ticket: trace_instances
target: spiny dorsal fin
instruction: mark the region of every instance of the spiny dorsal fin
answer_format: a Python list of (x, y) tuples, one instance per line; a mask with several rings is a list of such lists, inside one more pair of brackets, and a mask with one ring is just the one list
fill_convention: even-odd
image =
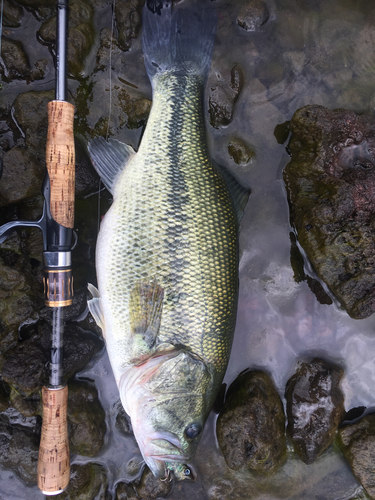
[(238, 223), (242, 218), (245, 209), (250, 193), (250, 189), (246, 188), (241, 185), (230, 171), (226, 168), (217, 164), (216, 162), (212, 162), (217, 169), (221, 174), (227, 186), (231, 196), (236, 211)]
[(99, 292), (96, 287), (89, 283), (87, 287), (93, 298), (87, 301), (89, 310), (93, 317), (96, 323), (102, 330), (104, 337), (104, 319), (101, 307)]
[(164, 290), (154, 281), (150, 282), (141, 282), (136, 285), (131, 292), (130, 297), (129, 309), (130, 317), (130, 324), (133, 335), (141, 337), (149, 348), (154, 344), (159, 330), (162, 313)]
[(121, 173), (131, 158), (136, 154), (132, 147), (125, 144), (117, 140), (111, 139), (107, 142), (102, 136), (94, 139), (89, 143), (88, 148), (89, 154), (93, 165), (107, 189), (113, 194), (117, 176)]

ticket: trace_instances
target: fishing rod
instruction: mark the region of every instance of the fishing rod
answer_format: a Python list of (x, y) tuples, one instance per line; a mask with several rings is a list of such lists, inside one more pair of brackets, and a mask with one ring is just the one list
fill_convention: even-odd
[(49, 385), (42, 388), (43, 418), (38, 465), (38, 487), (46, 495), (54, 495), (63, 491), (68, 486), (70, 475), (70, 460), (67, 427), (67, 410), (68, 388), (63, 382), (62, 357), (64, 322), (64, 307), (71, 305), (73, 296), (73, 280), (71, 264), (71, 251), (73, 235), (75, 182), (75, 153), (73, 129), (74, 106), (66, 101), (67, 83), (68, 0), (57, 0), (56, 74), (55, 99), (48, 103), (48, 126), (46, 150), (46, 164), (47, 170), (43, 188), (44, 199), (43, 214), (39, 221), (12, 221), (0, 227), (0, 244), (10, 235), (16, 227), (39, 227), (43, 232), (44, 290), (45, 304), (52, 308), (52, 340)]

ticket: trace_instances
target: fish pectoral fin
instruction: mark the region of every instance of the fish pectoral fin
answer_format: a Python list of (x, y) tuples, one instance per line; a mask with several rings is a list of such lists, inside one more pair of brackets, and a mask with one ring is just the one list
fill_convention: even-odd
[(96, 323), (102, 330), (104, 336), (104, 319), (101, 307), (100, 297), (99, 296), (99, 292), (97, 288), (91, 284), (88, 284), (88, 289), (91, 294), (94, 297), (87, 302), (89, 310), (93, 317)]
[(117, 140), (111, 139), (107, 142), (103, 137), (97, 137), (90, 142), (88, 146), (88, 151), (93, 165), (107, 189), (113, 194), (117, 176), (124, 170), (124, 169), (132, 157), (136, 154), (133, 148)]
[(217, 169), (221, 174), (227, 186), (231, 196), (233, 202), (237, 217), (238, 222), (240, 222), (242, 218), (245, 209), (250, 193), (250, 189), (243, 187), (230, 171), (226, 168), (217, 164), (216, 162), (212, 162)]
[(151, 348), (154, 344), (159, 331), (162, 314), (164, 292), (163, 288), (154, 281), (139, 282), (133, 289), (130, 294), (129, 310), (130, 316), (130, 326), (133, 334), (137, 339), (138, 343), (143, 340), (145, 347)]

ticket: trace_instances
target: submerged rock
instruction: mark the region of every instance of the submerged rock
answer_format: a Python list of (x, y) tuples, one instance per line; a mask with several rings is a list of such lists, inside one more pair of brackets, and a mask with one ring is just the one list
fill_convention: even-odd
[[(69, 73), (78, 78), (84, 69), (84, 62), (92, 47), (95, 39), (95, 32), (93, 24), (94, 9), (92, 3), (86, 0), (74, 0), (70, 2), (69, 11), (69, 33), (68, 56), (68, 67)], [(40, 39), (47, 45), (51, 46), (55, 44), (56, 40), (56, 16), (52, 16), (42, 25), (38, 34)]]
[(268, 9), (267, 4), (264, 0), (252, 0), (246, 5), (242, 8), (237, 18), (237, 23), (240, 27), (246, 31), (252, 32), (261, 30), (262, 26), (269, 20), (270, 14)]
[(248, 164), (251, 160), (255, 158), (255, 153), (248, 144), (241, 139), (237, 138), (232, 138), (229, 142), (228, 146), (228, 150), (229, 156), (233, 159), (236, 164), (240, 165), (244, 165)]
[(136, 483), (134, 487), (137, 493), (139, 498), (143, 500), (155, 500), (159, 498), (165, 498), (171, 493), (172, 489), (173, 483), (169, 481), (162, 481), (159, 479), (155, 478), (151, 471), (146, 466), (139, 483)]
[(288, 422), (287, 431), (293, 442), (294, 448), (304, 462), (308, 464), (313, 463), (320, 454), (332, 444), (335, 433), (345, 414), (343, 394), (339, 386), (340, 381), (343, 375), (343, 370), (337, 366), (328, 363), (315, 357), (311, 362), (303, 362), (295, 374), (288, 380), (285, 395), (287, 403), (287, 412)]
[(115, 500), (138, 500), (139, 498), (133, 489), (125, 483), (119, 483), (117, 484)]
[(69, 383), (68, 401), (68, 430), (70, 449), (71, 453), (87, 456), (95, 456), (104, 445), (104, 438), (106, 430), (105, 419), (105, 413), (98, 398), (98, 392), (94, 385), (83, 381), (75, 381)]
[(236, 380), (232, 383), (228, 391), (223, 410), (220, 414), (217, 423), (217, 438), (225, 459), (230, 468), (236, 470), (248, 468), (258, 471), (268, 473), (273, 472), (283, 463), (286, 452), (285, 425), (285, 417), (282, 402), (270, 378), (266, 373), (259, 371), (251, 371), (240, 374)]
[(231, 69), (230, 79), (218, 80), (215, 84), (211, 84), (209, 99), (209, 107), (208, 111), (210, 116), (210, 122), (213, 127), (218, 129), (227, 125), (232, 121), (234, 105), (244, 85), (244, 76), (241, 68), (237, 64)]
[(2, 40), (1, 51), (1, 56), (5, 65), (0, 67), (5, 81), (9, 81), (15, 79), (26, 79), (30, 76), (31, 67), (25, 50), (22, 43), (16, 40), (8, 39), (4, 37)]
[(39, 453), (40, 427), (24, 427), (19, 425), (15, 426), (11, 424), (9, 416), (4, 413), (0, 415), (0, 463), (2, 467), (13, 470), (26, 484), (32, 485), (36, 483), (38, 455)]
[(86, 500), (90, 499), (101, 500), (110, 500), (111, 495), (108, 489), (108, 481), (105, 468), (99, 464), (91, 463), (82, 465), (78, 464), (73, 464), (71, 467), (70, 481), (67, 489), (62, 493), (53, 497), (59, 500)]
[(136, 38), (141, 26), (141, 12), (144, 4), (144, 0), (120, 0), (116, 2), (115, 9), (115, 13), (118, 32), (118, 42), (120, 47), (125, 51), (130, 50), (132, 39)]
[(284, 171), (284, 179), (289, 197), (291, 223), (295, 226), (298, 236), (298, 240), (320, 279), (325, 282), (351, 317), (361, 319), (370, 316), (375, 310), (375, 124), (373, 115), (359, 115), (351, 111), (341, 110), (329, 110), (320, 106), (306, 106), (295, 113), (290, 123), (292, 137), (289, 146), (293, 158)]
[(122, 405), (121, 400), (119, 400), (116, 404), (114, 408), (117, 413), (115, 426), (119, 430), (126, 435), (133, 435), (133, 429), (130, 416), (125, 412), (125, 410)]
[(339, 440), (344, 456), (349, 463), (354, 474), (364, 488), (371, 499), (375, 499), (375, 475), (374, 471), (375, 455), (375, 413), (367, 415), (355, 423), (350, 425), (346, 425), (339, 429)]

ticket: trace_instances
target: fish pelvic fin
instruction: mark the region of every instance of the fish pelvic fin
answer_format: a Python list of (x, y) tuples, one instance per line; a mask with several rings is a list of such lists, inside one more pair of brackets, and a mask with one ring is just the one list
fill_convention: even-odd
[(133, 156), (136, 154), (133, 148), (115, 139), (111, 139), (107, 142), (103, 137), (97, 137), (90, 142), (88, 146), (88, 151), (93, 165), (105, 186), (111, 193), (113, 196), (116, 182), (118, 176), (124, 169)]
[(172, 0), (147, 0), (143, 10), (143, 36), (142, 40), (146, 69), (150, 79), (158, 73), (162, 73), (167, 71), (178, 72), (185, 74), (196, 74), (204, 76), (209, 70), (216, 28), (216, 11), (212, 8), (208, 8), (209, 3), (202, 0), (190, 2), (188, 7), (181, 5), (173, 5)]
[(154, 281), (138, 282), (130, 293), (129, 310), (131, 332), (134, 336), (135, 346), (138, 355), (144, 354), (153, 348), (158, 334), (162, 315), (164, 292), (163, 288)]
[(98, 289), (93, 285), (89, 283), (87, 287), (93, 298), (87, 301), (89, 310), (93, 317), (96, 323), (102, 330), (104, 337), (104, 317), (102, 312), (100, 298)]
[(215, 162), (212, 162), (223, 178), (228, 188), (235, 210), (237, 217), (238, 223), (240, 222), (243, 216), (245, 208), (249, 198), (251, 190), (241, 185), (239, 181), (235, 177), (227, 168), (219, 165)]

